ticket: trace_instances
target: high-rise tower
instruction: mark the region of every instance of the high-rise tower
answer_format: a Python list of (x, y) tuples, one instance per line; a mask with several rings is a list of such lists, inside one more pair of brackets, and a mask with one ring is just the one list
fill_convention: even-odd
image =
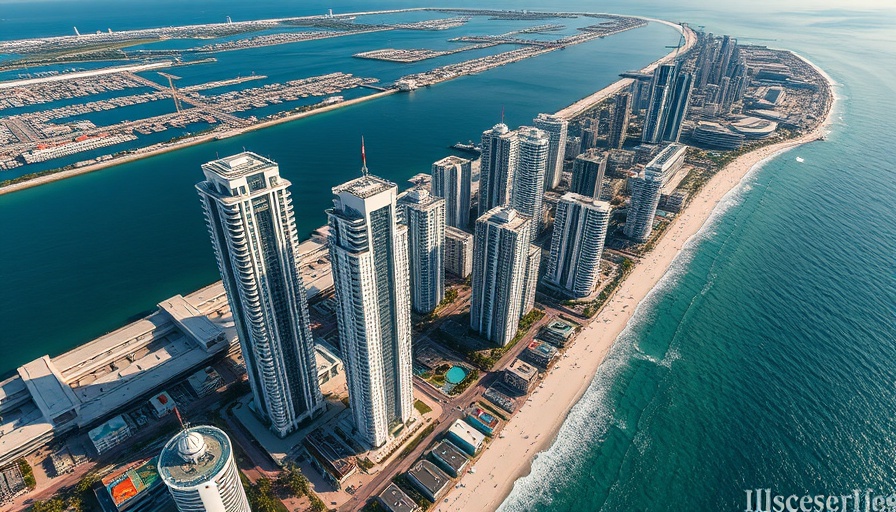
[(407, 227), (398, 224), (396, 202), (397, 185), (388, 181), (368, 174), (365, 162), (361, 177), (334, 188), (334, 207), (328, 211), (330, 233), (329, 243), (337, 304), (337, 316), (341, 347), (344, 357), (351, 408), (356, 431), (367, 444), (376, 447), (383, 445), (389, 438), (394, 429), (410, 420), (413, 409), (411, 335)]
[(549, 261), (545, 280), (563, 289), (573, 297), (585, 297), (592, 293), (598, 281), (600, 260), (606, 236), (611, 209), (609, 203), (596, 200), (595, 198), (570, 192), (562, 196), (557, 206)]
[(668, 105), (663, 127), (662, 141), (667, 142), (679, 142), (683, 122), (689, 107), (691, 92), (694, 80), (694, 76), (690, 73), (682, 72), (677, 75), (675, 82), (675, 86)]
[(281, 438), (294, 430), (301, 421), (319, 411), (324, 404), (318, 383), (313, 341), (310, 330), (305, 289), (299, 273), (298, 238), (288, 186), (290, 182), (280, 177), (278, 164), (253, 153), (244, 153), (206, 163), (202, 167), (206, 180), (196, 185), (201, 199), (218, 266), (231, 307), (254, 398), (254, 409)]
[(549, 144), (544, 184), (544, 191), (555, 189), (560, 183), (563, 169), (564, 157), (568, 127), (568, 122), (562, 118), (549, 114), (540, 113), (533, 121), (533, 125), (537, 128), (545, 132), (549, 140)]
[(631, 94), (624, 92), (616, 95), (613, 110), (613, 116), (611, 120), (608, 137), (608, 147), (612, 149), (622, 149), (627, 133), (629, 123)]
[(433, 195), (445, 199), (446, 203), (446, 225), (462, 229), (468, 229), (470, 220), (471, 198), (471, 161), (455, 156), (449, 156), (434, 163), (431, 170), (432, 180), (431, 191)]
[(507, 344), (516, 333), (524, 300), (524, 288), (529, 260), (530, 220), (511, 208), (497, 207), (487, 212), (476, 221), (474, 247), (470, 326), (482, 336), (503, 346)]
[(250, 512), (249, 504), (235, 464), (231, 442), (227, 435), (220, 429), (210, 426), (194, 426), (186, 429), (177, 434), (166, 443), (158, 459), (158, 472), (173, 498), (177, 507), (180, 512)]
[(425, 188), (413, 188), (400, 196), (397, 202), (399, 208), (403, 210), (404, 223), (408, 228), (411, 303), (413, 311), (424, 314), (433, 311), (444, 297), (445, 242), (445, 199), (431, 195)]
[(510, 202), (519, 141), (516, 132), (511, 132), (505, 124), (501, 123), (483, 133), (481, 143), (481, 163), (478, 212), (480, 216), (497, 206), (504, 206)]
[(624, 235), (638, 241), (646, 241), (652, 232), (653, 224), (663, 185), (682, 165), (686, 154), (687, 146), (674, 143), (666, 146), (637, 176), (632, 178), (630, 183), (632, 189), (631, 200), (624, 228)]
[(549, 153), (549, 136), (543, 131), (535, 128), (523, 126), (518, 129), (519, 137), (518, 159), (513, 181), (511, 206), (521, 214), (531, 219), (530, 235), (533, 240), (539, 235), (542, 229), (544, 214), (543, 210), (544, 182)]
[(670, 64), (659, 65), (655, 70), (643, 128), (642, 142), (654, 144), (659, 143), (662, 139), (664, 126), (668, 111), (668, 105), (671, 100), (678, 66)]
[(579, 194), (595, 198), (600, 196), (604, 176), (607, 164), (607, 155), (593, 148), (580, 155), (574, 159), (570, 191)]

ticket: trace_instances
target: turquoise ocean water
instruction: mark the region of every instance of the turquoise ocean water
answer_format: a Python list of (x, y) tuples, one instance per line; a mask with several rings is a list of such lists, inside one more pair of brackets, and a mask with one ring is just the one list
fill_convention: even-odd
[[(823, 67), (836, 80), (838, 101), (827, 141), (796, 148), (755, 169), (684, 252), (658, 289), (645, 301), (551, 447), (535, 460), (531, 475), (519, 480), (502, 511), (745, 510), (744, 488), (771, 488), (780, 494), (841, 494), (868, 487), (883, 493), (896, 492), (896, 418), (896, 157), (892, 148), (896, 91), (896, 13), (887, 9), (832, 8), (813, 3), (752, 2), (730, 6), (687, 0), (672, 5), (655, 2), (530, 2), (503, 7), (601, 10), (649, 15), (705, 26), (707, 31), (731, 34), (742, 41), (793, 49)], [(398, 181), (424, 170), (454, 141), (470, 139), (494, 122), (500, 104), (506, 105), (510, 124), (522, 124), (538, 111), (552, 111), (612, 81), (616, 72), (648, 63), (678, 39), (671, 30), (654, 26), (629, 33), (630, 40), (608, 38), (599, 52), (584, 46), (448, 83), (408, 96), (397, 96), (291, 124), (0, 197), (0, 345), (8, 370), (41, 353), (56, 353), (117, 326), (174, 293), (186, 293), (217, 278), (193, 187), (200, 162), (246, 147), (275, 158), (293, 182), (300, 227), (306, 232), (323, 223), (328, 187), (353, 176), (357, 168), (356, 139), (365, 132), (372, 171)], [(67, 32), (72, 24), (94, 27), (215, 21), (224, 16), (253, 18), (293, 14), (287, 3), (196, 2), (179, 6), (177, 17), (138, 1), (128, 16), (111, 9), (93, 19), (83, 4), (62, 1), (38, 16), (32, 4), (0, 3), (1, 37)], [(311, 4), (302, 11), (369, 8), (370, 4)], [(413, 4), (391, 1), (385, 7)]]

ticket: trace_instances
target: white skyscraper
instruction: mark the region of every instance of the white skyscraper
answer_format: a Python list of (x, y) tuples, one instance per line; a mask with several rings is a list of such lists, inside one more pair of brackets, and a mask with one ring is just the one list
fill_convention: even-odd
[(467, 229), (470, 221), (471, 197), (471, 161), (455, 156), (449, 156), (434, 163), (431, 170), (432, 178), (431, 192), (435, 196), (446, 199), (446, 225), (462, 229)]
[(407, 228), (397, 223), (396, 184), (367, 174), (366, 164), (362, 170), (363, 176), (334, 188), (334, 207), (328, 211), (330, 232), (329, 243), (337, 304), (337, 315), (341, 347), (344, 357), (351, 408), (357, 434), (371, 446), (378, 447), (387, 442), (394, 428), (409, 421), (413, 410), (411, 333)]
[(483, 133), (481, 144), (482, 149), (481, 160), (478, 212), (480, 216), (493, 208), (509, 204), (511, 196), (519, 142), (517, 132), (511, 132), (505, 124), (501, 123)]
[(518, 128), (518, 159), (513, 181), (511, 206), (521, 214), (530, 218), (532, 222), (530, 235), (533, 241), (542, 230), (544, 216), (543, 207), (545, 173), (548, 161), (550, 141), (545, 131), (526, 126)]
[(399, 196), (398, 207), (403, 210), (403, 222), (408, 228), (410, 283), (412, 309), (416, 312), (425, 314), (434, 310), (444, 297), (445, 227), (445, 199), (433, 196), (425, 188), (414, 188)]
[(195, 426), (183, 430), (168, 441), (164, 447), (158, 459), (158, 472), (173, 498), (177, 507), (180, 512), (250, 512), (249, 504), (235, 464), (231, 442), (226, 434), (220, 429), (210, 426)]
[(544, 190), (551, 190), (555, 188), (560, 184), (563, 167), (566, 145), (568, 126), (568, 122), (559, 117), (549, 114), (541, 113), (532, 121), (535, 127), (544, 131), (549, 136), (549, 149), (544, 184)]
[(624, 229), (625, 236), (642, 242), (648, 239), (652, 231), (654, 219), (661, 194), (661, 190), (670, 176), (674, 174), (683, 164), (686, 154), (687, 146), (675, 142), (664, 147), (651, 162), (636, 176), (631, 179), (631, 199)]
[(574, 297), (585, 297), (592, 293), (599, 279), (600, 261), (605, 240), (611, 209), (609, 203), (597, 200), (591, 197), (570, 192), (565, 194), (558, 203), (556, 210), (550, 256), (546, 273), (545, 280), (563, 289)]
[(271, 424), (271, 429), (282, 437), (295, 430), (301, 421), (321, 410), (324, 404), (318, 383), (313, 341), (310, 330), (305, 289), (298, 270), (298, 239), (288, 187), (290, 182), (281, 178), (277, 164), (253, 153), (244, 153), (206, 163), (202, 167), (206, 180), (196, 185), (201, 199), (218, 266), (232, 310), (254, 397), (254, 410)]
[(529, 260), (530, 220), (511, 208), (497, 207), (487, 212), (476, 221), (474, 248), (470, 321), (472, 328), (485, 338), (504, 346), (511, 340), (516, 333), (524, 300), (524, 288)]

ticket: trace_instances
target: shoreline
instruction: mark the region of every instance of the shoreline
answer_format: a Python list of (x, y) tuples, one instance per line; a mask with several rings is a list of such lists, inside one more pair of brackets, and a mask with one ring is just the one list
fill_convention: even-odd
[[(635, 79), (629, 78), (622, 78), (605, 87), (579, 100), (555, 113), (555, 115), (569, 121), (580, 115), (596, 104), (615, 94), (632, 83)], [(692, 29), (664, 20), (639, 16), (630, 16), (637, 18), (666, 25), (678, 31), (685, 39), (684, 43), (681, 48), (671, 52), (639, 70), (645, 73), (651, 72), (661, 65), (673, 59), (680, 53), (689, 51), (697, 42), (696, 34)]]
[[(36, 177), (28, 180), (0, 187), (0, 196), (77, 176), (152, 157), (193, 146), (217, 140), (219, 136), (238, 136), (257, 130), (345, 107), (397, 93), (397, 88), (384, 91), (304, 112), (286, 115), (280, 118), (264, 121), (242, 128), (237, 128), (223, 132), (214, 131), (210, 133), (181, 140), (164, 147), (143, 151), (138, 148), (136, 152), (122, 157)], [(578, 114), (629, 84), (632, 79), (622, 78), (602, 89), (573, 103), (556, 114), (564, 117), (567, 110)], [(673, 58), (681, 51), (688, 51), (696, 42), (696, 35), (693, 30), (668, 21), (640, 16), (628, 16), (651, 22), (655, 22), (669, 26), (685, 35), (685, 42), (681, 49), (670, 52), (640, 70), (646, 72)], [(416, 8), (413, 10), (429, 10), (433, 8)], [(345, 15), (358, 15), (366, 13), (351, 13)]]
[[(821, 138), (830, 123), (836, 101), (833, 79), (819, 67), (801, 55), (791, 52), (816, 70), (827, 82), (829, 100), (823, 120), (811, 131), (799, 137), (759, 148), (732, 161), (714, 175), (672, 223), (656, 245), (621, 283), (599, 313), (582, 331), (564, 356), (542, 381), (540, 386), (505, 426), (502, 437), (494, 439), (475, 464), (477, 473), (465, 475), (458, 481), (466, 487), (454, 488), (434, 507), (433, 511), (495, 511), (512, 492), (517, 480), (530, 474), (533, 458), (553, 445), (570, 412), (589, 388), (609, 352), (650, 292), (660, 283), (686, 246), (701, 233), (713, 218), (713, 214), (728, 195), (739, 188), (752, 172), (782, 153)], [(577, 387), (569, 383), (581, 381)]]

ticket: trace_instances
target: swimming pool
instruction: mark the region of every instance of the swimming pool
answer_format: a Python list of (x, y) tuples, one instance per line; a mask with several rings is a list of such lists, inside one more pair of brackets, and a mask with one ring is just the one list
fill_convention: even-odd
[(446, 372), (445, 377), (446, 381), (451, 384), (457, 384), (461, 382), (467, 375), (467, 371), (463, 368), (459, 366), (453, 366)]

